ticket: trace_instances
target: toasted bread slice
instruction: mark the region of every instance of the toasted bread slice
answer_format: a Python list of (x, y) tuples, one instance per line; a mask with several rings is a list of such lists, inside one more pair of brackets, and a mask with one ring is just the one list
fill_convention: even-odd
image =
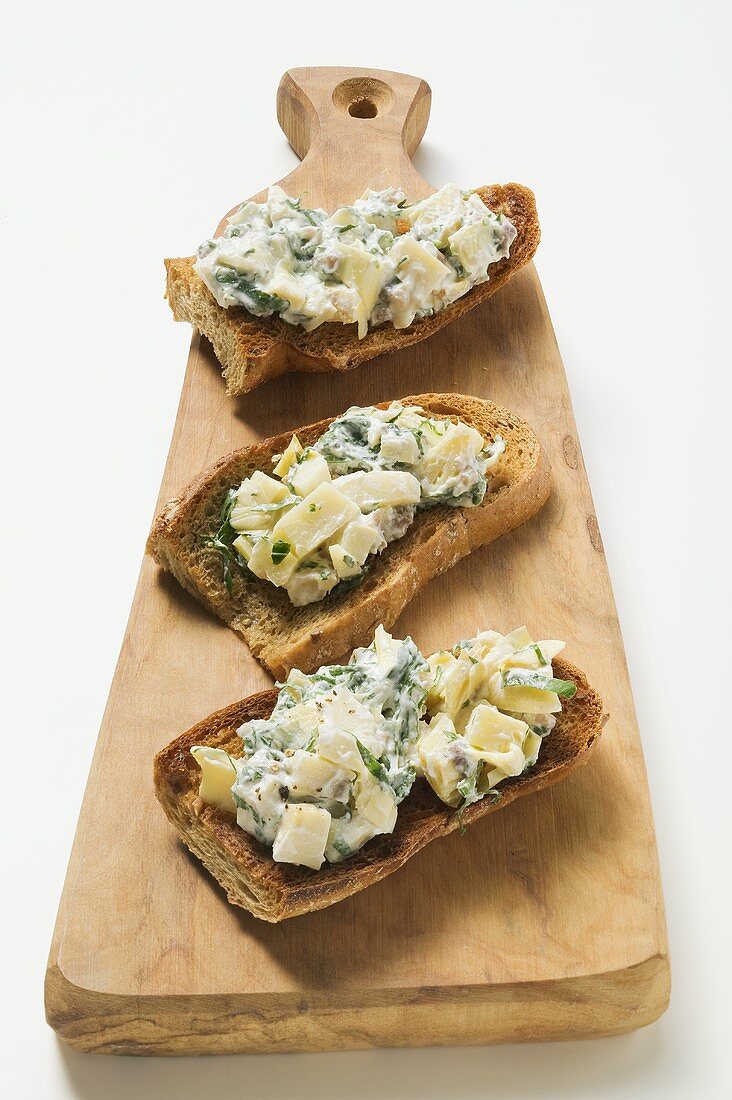
[(480, 284), (443, 311), (415, 322), (406, 329), (395, 329), (390, 323), (373, 329), (362, 339), (358, 339), (355, 325), (327, 323), (309, 333), (276, 317), (258, 318), (242, 307), (221, 308), (194, 270), (195, 256), (165, 260), (167, 274), (166, 295), (176, 320), (188, 322), (208, 338), (222, 367), (227, 393), (234, 395), (250, 391), (267, 379), (291, 371), (344, 371), (355, 367), (376, 356), (402, 348), (428, 337), (496, 292), (521, 267), (533, 257), (540, 239), (540, 229), (533, 192), (517, 183), (479, 188), (477, 193), (494, 213), (507, 215), (516, 227), (517, 234), (509, 256), (490, 267), (488, 281)]
[[(242, 743), (235, 730), (251, 718), (269, 718), (278, 694), (274, 689), (251, 696), (208, 717), (158, 753), (153, 764), (156, 795), (189, 850), (198, 857), (226, 891), (229, 900), (265, 921), (276, 922), (332, 905), (391, 874), (428, 843), (455, 830), (460, 824), (456, 811), (441, 802), (424, 780), (418, 780), (410, 796), (401, 804), (394, 833), (374, 838), (352, 857), (338, 865), (325, 864), (318, 872), (273, 861), (269, 850), (240, 828), (232, 815), (202, 802), (198, 795), (200, 770), (189, 750), (194, 744), (222, 748), (234, 757), (241, 756)], [(602, 700), (588, 683), (583, 673), (567, 662), (555, 658), (553, 665), (557, 676), (574, 681), (578, 691), (572, 700), (565, 701), (552, 734), (544, 740), (537, 764), (524, 775), (501, 783), (501, 799), (495, 803), (485, 799), (468, 807), (461, 818), (466, 826), (522, 797), (558, 782), (586, 760), (604, 725)]]
[[(491, 439), (500, 433), (508, 446), (489, 481), (489, 489), (481, 505), (471, 508), (438, 507), (421, 510), (406, 534), (372, 559), (363, 584), (346, 592), (329, 594), (323, 601), (302, 607), (293, 607), (285, 590), (241, 572), (235, 577), (231, 594), (224, 584), (220, 559), (201, 539), (218, 529), (220, 509), (226, 491), (257, 469), (271, 472), (273, 455), (283, 452), (291, 437), (290, 432), (225, 456), (165, 506), (154, 524), (146, 547), (160, 565), (174, 574), (182, 586), (244, 638), (255, 657), (277, 676), (284, 677), (294, 666), (308, 672), (369, 641), (379, 622), (389, 629), (416, 591), (472, 551), (511, 530), (532, 516), (545, 502), (550, 492), (550, 467), (539, 440), (525, 421), (499, 406), (477, 398), (453, 394), (426, 394), (402, 398), (404, 404), (420, 405), (429, 415), (457, 416)], [(303, 447), (318, 440), (333, 419), (295, 430)]]

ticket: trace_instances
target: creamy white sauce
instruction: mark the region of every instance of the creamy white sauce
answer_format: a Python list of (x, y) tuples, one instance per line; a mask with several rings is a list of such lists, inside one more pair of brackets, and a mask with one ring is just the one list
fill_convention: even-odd
[(401, 329), (418, 319), (440, 311), (489, 278), (489, 266), (508, 256), (517, 231), (508, 218), (493, 213), (477, 195), (449, 184), (425, 200), (408, 205), (401, 189), (367, 190), (362, 198), (328, 216), (322, 209), (310, 210), (276, 186), (270, 188), (266, 203), (246, 202), (232, 215), (222, 236), (204, 242), (198, 249), (195, 269), (221, 307), (242, 306), (255, 316), (277, 316), (310, 332), (325, 322), (357, 324), (359, 339), (371, 328), (388, 322)]
[(424, 707), (427, 664), (411, 640), (397, 641), (380, 629), (372, 646), (356, 651), (347, 666), (326, 666), (309, 676), (294, 671), (283, 686), (270, 719), (247, 722), (239, 731), (246, 756), (236, 763), (236, 780), (231, 787), (239, 825), (265, 844), (274, 844), (280, 828), (285, 805), (304, 802), (326, 809), (331, 818), (321, 856), (337, 863), (380, 832), (392, 832), (396, 819), (396, 806), (409, 793), (417, 771), (413, 759), (419, 719)]

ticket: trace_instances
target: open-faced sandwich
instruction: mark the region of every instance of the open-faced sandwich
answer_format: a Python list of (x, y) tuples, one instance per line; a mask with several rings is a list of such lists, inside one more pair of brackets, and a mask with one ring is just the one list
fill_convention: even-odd
[(524, 627), (504, 636), (491, 630), (425, 658), (409, 637), (400, 642), (379, 626), (371, 645), (355, 651), (348, 664), (325, 666), (308, 675), (294, 669), (277, 689), (260, 693), (217, 712), (174, 741), (155, 757), (155, 793), (183, 840), (226, 890), (230, 901), (273, 923), (330, 905), (387, 876), (429, 842), (560, 779), (585, 760), (602, 727), (602, 702), (579, 670), (557, 658), (565, 643), (533, 640)]
[(411, 204), (399, 188), (371, 191), (329, 215), (322, 209), (308, 209), (302, 198), (290, 197), (278, 185), (270, 188), (266, 203), (244, 202), (229, 219), (222, 235), (206, 240), (193, 257), (167, 260), (167, 297), (176, 319), (189, 322), (209, 339), (222, 366), (228, 393), (246, 393), (266, 379), (291, 370), (321, 371), (348, 370), (376, 356), (422, 340), (494, 293), (533, 256), (541, 236), (533, 193), (517, 183), (465, 191), (450, 183), (426, 199)]
[(245, 638), (254, 655), (278, 676), (295, 667), (308, 671), (368, 641), (379, 622), (389, 628), (417, 590), (466, 555), (524, 522), (542, 506), (550, 492), (550, 469), (538, 438), (521, 418), (487, 401), (456, 394), (425, 394), (373, 407), (353, 407), (342, 415), (263, 442), (222, 458), (162, 510), (148, 539), (148, 550), (192, 594)]

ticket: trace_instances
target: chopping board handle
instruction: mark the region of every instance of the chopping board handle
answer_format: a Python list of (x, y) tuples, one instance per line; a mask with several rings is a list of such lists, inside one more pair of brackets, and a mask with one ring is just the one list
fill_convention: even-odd
[(388, 186), (401, 186), (409, 198), (420, 198), (434, 190), (418, 173), (410, 159), (423, 137), (430, 113), (431, 89), (421, 78), (393, 72), (360, 68), (313, 67), (288, 70), (281, 79), (277, 96), (277, 118), (290, 144), (303, 162), (280, 183), (291, 194), (305, 193), (316, 178), (319, 201), (327, 206), (351, 202), (360, 195), (366, 185), (378, 190)]

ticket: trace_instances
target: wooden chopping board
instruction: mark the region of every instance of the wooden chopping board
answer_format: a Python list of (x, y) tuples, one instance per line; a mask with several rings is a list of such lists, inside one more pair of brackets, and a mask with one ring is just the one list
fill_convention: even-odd
[[(554, 496), (537, 517), (430, 584), (402, 615), (394, 634), (410, 633), (426, 653), (491, 626), (504, 632), (525, 622), (534, 635), (567, 638), (569, 659), (583, 668), (604, 698), (610, 720), (590, 763), (563, 783), (488, 817), (465, 833), (435, 842), (389, 879), (334, 907), (274, 926), (228, 905), (221, 890), (179, 843), (154, 798), (151, 767), (154, 751), (210, 712), (271, 683), (240, 640), (145, 558), (85, 794), (46, 973), (47, 1020), (71, 1046), (84, 1051), (146, 1054), (300, 1050), (573, 1038), (622, 1032), (651, 1022), (666, 1008), (670, 982), (663, 904), (649, 794), (618, 620), (562, 364), (538, 278), (532, 264), (492, 299), (429, 340), (345, 374), (287, 375), (237, 400), (225, 396), (219, 368), (207, 343), (194, 336), (159, 504), (164, 502), (204, 467), (229, 450), (361, 404), (432, 390), (465, 392), (498, 401), (526, 417), (543, 439), (554, 470)], [(367, 186), (401, 185), (412, 199), (433, 191), (409, 161), (428, 123), (431, 90), (420, 79), (372, 70), (298, 69), (285, 74), (278, 93), (278, 119), (302, 163), (282, 183), (287, 192), (328, 208), (353, 200)]]

